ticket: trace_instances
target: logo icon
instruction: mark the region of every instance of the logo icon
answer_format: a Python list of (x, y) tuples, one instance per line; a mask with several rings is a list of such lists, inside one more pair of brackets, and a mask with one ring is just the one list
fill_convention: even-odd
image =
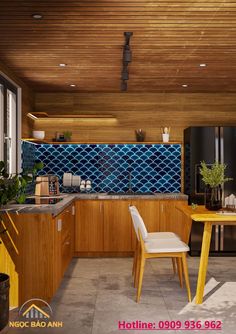
[[(43, 300), (39, 299), (31, 299), (27, 301), (21, 306), (21, 307), (19, 311), (19, 315), (22, 316), (27, 319), (49, 319), (52, 315), (52, 310), (49, 304)], [(37, 306), (36, 303), (42, 305), (41, 307)], [(31, 304), (30, 305), (30, 306), (27, 305)]]
[(36, 319), (48, 319), (51, 317), (48, 314), (34, 304), (33, 304), (22, 314), (25, 318)]
[(61, 321), (57, 321), (52, 318), (53, 314), (51, 306), (44, 300), (35, 298), (36, 299), (31, 299), (27, 301), (23, 304), (19, 310), (19, 321), (9, 321), (9, 327), (18, 328), (60, 328), (64, 326), (64, 323)]

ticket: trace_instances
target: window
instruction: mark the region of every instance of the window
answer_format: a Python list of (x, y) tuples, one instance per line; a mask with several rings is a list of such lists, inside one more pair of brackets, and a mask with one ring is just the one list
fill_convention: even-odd
[(13, 174), (20, 171), (20, 158), (21, 154), (20, 139), (21, 138), (20, 131), (20, 99), (19, 99), (21, 91), (20, 88), (7, 78), (0, 74), (0, 160), (3, 160), (6, 164), (8, 173)]

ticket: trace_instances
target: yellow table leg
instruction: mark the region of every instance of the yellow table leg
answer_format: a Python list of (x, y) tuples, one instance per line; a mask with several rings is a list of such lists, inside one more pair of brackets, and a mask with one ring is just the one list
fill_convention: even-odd
[(204, 289), (205, 285), (207, 269), (210, 245), (212, 230), (212, 225), (209, 221), (204, 223), (204, 228), (202, 244), (200, 262), (197, 285), (196, 296), (196, 304), (202, 304), (203, 300)]

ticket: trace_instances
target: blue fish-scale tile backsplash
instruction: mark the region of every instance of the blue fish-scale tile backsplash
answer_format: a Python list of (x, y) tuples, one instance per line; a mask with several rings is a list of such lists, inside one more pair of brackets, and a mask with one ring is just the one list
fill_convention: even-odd
[[(24, 171), (31, 170), (33, 169), (36, 159), (36, 145), (29, 142), (23, 141), (22, 144), (21, 156), (22, 158), (22, 168)], [(34, 192), (34, 187), (35, 187), (33, 183), (27, 185), (26, 192), (28, 194), (30, 194)]]
[(129, 174), (131, 174), (132, 186), (132, 190), (136, 192), (163, 192), (165, 193), (181, 191), (181, 144), (151, 144), (66, 144), (44, 144), (36, 145), (27, 143), (34, 146), (34, 154), (29, 154), (28, 149), (23, 150), (23, 165), (28, 155), (44, 163), (44, 168), (39, 174), (54, 174), (58, 176), (60, 180), (60, 191), (65, 192), (78, 191), (78, 189), (63, 188), (62, 181), (63, 172), (70, 172), (80, 176), (84, 180), (90, 179), (92, 182), (92, 192), (106, 192), (110, 191), (119, 192), (124, 192), (128, 190), (129, 186)]

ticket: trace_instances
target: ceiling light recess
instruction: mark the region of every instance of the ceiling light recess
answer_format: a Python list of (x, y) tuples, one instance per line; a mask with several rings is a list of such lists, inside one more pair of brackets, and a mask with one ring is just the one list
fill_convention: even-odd
[(182, 84), (182, 87), (187, 88), (189, 86), (186, 84)]
[(43, 18), (43, 15), (39, 13), (34, 13), (33, 15), (32, 13), (32, 18), (37, 19), (35, 20), (39, 20)]
[(202, 63), (198, 66), (203, 67), (205, 67), (208, 66), (204, 63)]
[(66, 67), (68, 65), (65, 63), (60, 63), (59, 66), (62, 67)]

